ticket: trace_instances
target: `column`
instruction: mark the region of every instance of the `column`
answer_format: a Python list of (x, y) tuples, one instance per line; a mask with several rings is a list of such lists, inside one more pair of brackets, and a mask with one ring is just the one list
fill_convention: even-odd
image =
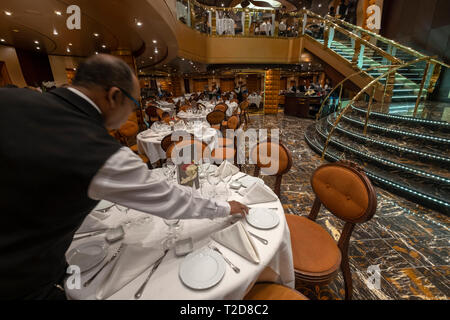
[(281, 69), (270, 69), (265, 72), (264, 95), (264, 114), (278, 114), (279, 93), (280, 89), (281, 73)]

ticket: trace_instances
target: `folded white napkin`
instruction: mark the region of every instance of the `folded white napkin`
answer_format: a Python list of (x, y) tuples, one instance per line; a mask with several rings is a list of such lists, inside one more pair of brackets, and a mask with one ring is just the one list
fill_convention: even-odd
[(220, 176), (222, 178), (229, 177), (227, 176), (233, 175), (239, 172), (239, 169), (227, 160), (223, 161), (220, 166), (216, 169), (215, 174), (216, 176)]
[(262, 179), (248, 175), (246, 175), (246, 176), (239, 179), (238, 181), (241, 182), (241, 183), (244, 188), (248, 188), (252, 186), (254, 184), (258, 182), (264, 183)]
[(245, 192), (245, 193), (244, 197), (241, 202), (247, 205), (262, 203), (275, 201), (279, 199), (278, 198), (274, 192), (268, 188), (265, 187), (264, 183), (258, 182), (254, 184)]
[(106, 299), (118, 291), (145, 271), (149, 269), (164, 253), (161, 249), (150, 247), (143, 247), (137, 244), (124, 244), (119, 255), (115, 260), (115, 264), (105, 277), (103, 283), (97, 288), (96, 295), (96, 299)]
[(242, 222), (238, 221), (232, 225), (227, 228), (217, 232), (212, 235), (212, 239), (245, 258), (250, 261), (258, 264), (260, 260), (259, 254), (255, 245), (252, 239), (246, 230)]
[(104, 223), (101, 221), (108, 217), (108, 215), (98, 212), (93, 212), (87, 216), (80, 227), (76, 232), (77, 233), (84, 233), (102, 230), (102, 229), (106, 229), (109, 227)]

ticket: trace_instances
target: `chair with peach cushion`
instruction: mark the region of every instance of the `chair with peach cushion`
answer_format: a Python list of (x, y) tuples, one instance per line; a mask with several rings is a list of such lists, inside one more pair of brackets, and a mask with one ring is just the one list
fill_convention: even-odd
[[(356, 223), (363, 223), (369, 221), (376, 212), (377, 202), (375, 190), (365, 173), (355, 164), (348, 161), (343, 161), (335, 163), (323, 165), (316, 169), (311, 178), (311, 184), (316, 197), (310, 213), (308, 217), (286, 214), (286, 218), (290, 231), (297, 288), (303, 285), (321, 285), (330, 283), (334, 279), (340, 268), (343, 273), (345, 288), (345, 299), (351, 299), (352, 293), (352, 279), (349, 266), (348, 251), (350, 238)], [(322, 204), (334, 215), (345, 222), (343, 230), (337, 243), (324, 228), (315, 222)]]
[(226, 160), (227, 160), (232, 163), (235, 163), (236, 152), (235, 148), (229, 147), (219, 147), (214, 149), (211, 153), (211, 159), (213, 163), (219, 164)]
[(270, 176), (275, 176), (276, 178), (274, 189), (275, 194), (280, 198), (281, 190), (281, 183), (283, 175), (287, 173), (292, 168), (292, 157), (290, 151), (280, 142), (275, 142), (268, 139), (268, 140), (261, 142), (254, 146), (250, 153), (250, 158), (255, 165), (254, 177), (258, 177), (260, 173)]
[(170, 144), (166, 152), (167, 159), (172, 159), (176, 156), (180, 155), (182, 149), (183, 153), (183, 157), (185, 151), (190, 152), (191, 155), (190, 160), (193, 161), (198, 161), (203, 160), (210, 159), (210, 151), (207, 144), (202, 141), (194, 139), (183, 139), (183, 140)]
[(120, 127), (116, 132), (116, 134), (122, 144), (128, 147), (134, 152), (139, 155), (144, 162), (148, 163), (149, 159), (145, 156), (142, 156), (138, 154), (138, 147), (136, 143), (136, 136), (139, 130), (138, 124), (132, 121), (128, 121)]
[(272, 283), (256, 283), (252, 288), (246, 295), (243, 300), (310, 300), (306, 296), (295, 290), (278, 284)]
[(206, 117), (207, 122), (209, 123), (212, 128), (219, 130), (221, 130), (221, 126), (222, 122), (225, 118), (225, 114), (223, 111), (219, 110), (213, 110), (213, 111), (209, 113)]
[(189, 133), (185, 131), (175, 131), (165, 136), (161, 141), (161, 148), (166, 152), (171, 144), (181, 141), (185, 139), (191, 140), (194, 139), (194, 135)]
[(219, 110), (225, 113), (226, 113), (227, 109), (228, 111), (228, 106), (224, 103), (221, 103), (217, 104), (214, 108), (214, 110)]
[[(222, 137), (217, 140), (218, 144), (218, 147), (233, 147), (233, 146), (235, 142), (234, 136), (232, 137)], [(238, 116), (231, 116), (226, 123), (227, 129), (236, 130), (239, 128), (240, 124)]]
[(244, 100), (239, 106), (240, 113), (239, 114), (240, 118), (240, 122), (244, 122), (246, 126), (250, 121), (248, 113), (248, 108), (249, 104), (248, 101)]

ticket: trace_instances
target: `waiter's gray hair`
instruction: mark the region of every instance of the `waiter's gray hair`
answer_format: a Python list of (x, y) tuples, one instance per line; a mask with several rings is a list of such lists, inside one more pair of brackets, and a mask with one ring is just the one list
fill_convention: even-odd
[(118, 87), (128, 92), (132, 92), (134, 84), (133, 81), (133, 72), (129, 66), (121, 59), (108, 54), (98, 54), (90, 57), (83, 61), (79, 66), (72, 82), (73, 85), (88, 88), (95, 86), (99, 86), (108, 91), (111, 87)]

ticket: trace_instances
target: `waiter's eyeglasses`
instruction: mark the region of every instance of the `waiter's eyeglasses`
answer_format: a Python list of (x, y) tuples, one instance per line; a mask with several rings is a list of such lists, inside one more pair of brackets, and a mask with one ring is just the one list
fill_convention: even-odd
[(131, 100), (136, 106), (137, 108), (135, 109), (140, 109), (140, 103), (128, 93), (128, 92), (121, 88), (119, 88), (125, 96)]

